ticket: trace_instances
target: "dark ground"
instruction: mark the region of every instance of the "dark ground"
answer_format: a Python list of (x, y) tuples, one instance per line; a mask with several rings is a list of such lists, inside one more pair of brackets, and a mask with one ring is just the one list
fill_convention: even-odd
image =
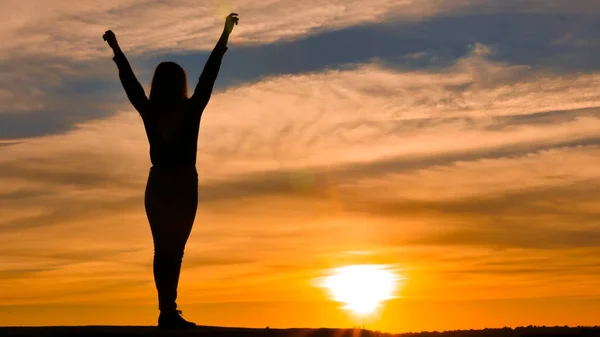
[(0, 337), (19, 336), (43, 337), (52, 336), (91, 336), (95, 337), (106, 336), (114, 337), (119, 336), (183, 336), (216, 337), (236, 336), (245, 337), (383, 337), (496, 337), (537, 336), (541, 337), (560, 336), (600, 336), (600, 327), (532, 327), (474, 330), (464, 330), (456, 331), (391, 334), (374, 331), (354, 329), (256, 329), (209, 327), (201, 327), (191, 330), (174, 332), (170, 331), (158, 331), (155, 327), (133, 326), (83, 326), (81, 327), (10, 327), (0, 328)]

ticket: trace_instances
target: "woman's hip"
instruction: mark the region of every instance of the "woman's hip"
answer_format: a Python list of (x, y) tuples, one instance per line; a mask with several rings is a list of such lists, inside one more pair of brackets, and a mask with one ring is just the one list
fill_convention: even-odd
[(150, 203), (156, 205), (162, 204), (177, 205), (180, 207), (196, 207), (198, 196), (198, 176), (195, 168), (162, 168), (152, 167), (150, 170), (145, 193), (146, 204)]

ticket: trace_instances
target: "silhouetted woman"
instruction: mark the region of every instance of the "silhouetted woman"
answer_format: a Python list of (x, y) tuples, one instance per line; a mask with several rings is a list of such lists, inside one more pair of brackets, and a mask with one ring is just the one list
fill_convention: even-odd
[(158, 320), (158, 327), (166, 329), (192, 328), (196, 325), (183, 319), (176, 303), (178, 282), (185, 245), (191, 232), (197, 209), (198, 195), (198, 178), (195, 163), (200, 119), (203, 111), (209, 101), (215, 81), (219, 71), (222, 58), (227, 49), (228, 38), (238, 20), (237, 14), (233, 13), (226, 17), (224, 31), (209, 57), (192, 96), (188, 98), (186, 73), (178, 64), (171, 62), (162, 62), (155, 69), (149, 100), (135, 76), (112, 31), (107, 31), (103, 37), (114, 51), (114, 60), (119, 70), (119, 77), (129, 100), (142, 117), (150, 147), (150, 158), (152, 163), (145, 191), (145, 207), (154, 242), (154, 261), (153, 265), (154, 277), (157, 290), (160, 314)]

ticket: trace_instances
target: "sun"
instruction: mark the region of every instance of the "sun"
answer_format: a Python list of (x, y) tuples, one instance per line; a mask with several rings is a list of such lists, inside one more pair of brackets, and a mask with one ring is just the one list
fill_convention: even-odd
[(343, 308), (347, 309), (358, 315), (364, 316), (373, 313), (380, 305), (384, 301), (395, 297), (394, 295), (400, 277), (386, 267), (387, 266), (376, 265), (352, 265), (334, 269), (331, 275), (326, 277), (320, 285), (328, 289), (334, 301), (344, 303)]

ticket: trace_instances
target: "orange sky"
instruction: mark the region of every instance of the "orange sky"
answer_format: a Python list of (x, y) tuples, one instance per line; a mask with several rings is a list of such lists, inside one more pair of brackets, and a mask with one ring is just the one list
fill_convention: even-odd
[[(19, 10), (22, 18), (2, 18), (1, 60), (12, 67), (0, 67), (0, 162), (0, 325), (156, 324), (156, 297), (152, 276), (152, 241), (143, 206), (143, 192), (149, 166), (148, 147), (141, 122), (120, 91), (116, 70), (100, 37), (105, 28), (114, 28), (142, 79), (149, 78), (152, 57), (184, 58), (187, 53), (205, 53), (216, 40), (221, 12), (234, 8), (242, 18), (223, 63), (224, 77), (203, 116), (198, 149), (200, 202), (195, 224), (185, 255), (178, 302), (186, 317), (198, 324), (261, 327), (348, 327), (361, 322), (368, 328), (394, 332), (534, 325), (595, 325), (600, 314), (600, 172), (600, 64), (579, 62), (584, 70), (563, 66), (598, 44), (596, 37), (577, 35), (588, 30), (575, 25), (549, 38), (548, 48), (574, 48), (541, 60), (507, 58), (512, 42), (490, 43), (473, 38), (461, 55), (436, 64), (441, 55), (400, 50), (365, 57), (310, 68), (301, 61), (286, 73), (274, 65), (262, 64), (260, 51), (283, 44), (282, 50), (313, 36), (335, 44), (334, 33), (360, 37), (356, 30), (367, 24), (376, 34), (397, 23), (420, 25), (422, 30), (398, 30), (398, 35), (424, 39), (426, 28), (454, 17), (478, 18), (486, 13), (528, 13), (536, 20), (555, 20), (554, 14), (583, 15), (598, 5), (564, 7), (558, 2), (505, 1), (504, 8), (494, 1), (371, 1), (274, 1), (269, 7), (256, 0), (220, 2), (200, 6), (190, 0), (169, 4), (132, 1), (103, 1), (100, 9), (78, 1), (2, 1), (0, 13)], [(361, 321), (342, 311), (314, 281), (333, 268), (358, 264), (386, 264), (405, 279), (397, 294), (375, 316)], [(342, 57), (316, 43), (305, 57), (316, 62)], [(269, 73), (243, 77), (252, 61)], [(248, 64), (240, 65), (235, 53), (249, 55)], [(343, 53), (359, 53), (361, 46), (352, 46)], [(431, 62), (431, 66), (417, 66), (415, 62)]]

